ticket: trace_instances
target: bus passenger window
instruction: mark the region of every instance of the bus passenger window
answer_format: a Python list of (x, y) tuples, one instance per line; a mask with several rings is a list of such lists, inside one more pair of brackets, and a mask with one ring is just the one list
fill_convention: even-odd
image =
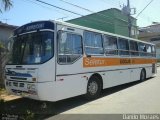
[(156, 57), (156, 51), (155, 46), (152, 46), (152, 57)]
[(62, 31), (61, 36), (58, 42), (58, 62), (61, 63), (71, 63), (77, 60), (82, 54), (82, 40), (81, 36), (76, 34), (64, 32), (63, 33)]
[(105, 36), (104, 39), (104, 44), (105, 54), (108, 55), (118, 55), (117, 41), (117, 38), (112, 36)]
[(103, 54), (103, 47), (102, 42), (103, 44), (102, 39), (102, 35), (97, 33), (86, 31), (84, 33), (84, 37), (85, 51), (87, 55), (98, 55)]
[(146, 44), (142, 43), (138, 43), (139, 51), (140, 56), (146, 56)]
[(118, 41), (118, 43), (119, 55), (124, 56), (128, 56), (129, 54), (129, 47), (128, 40), (123, 38), (119, 38)]
[(138, 49), (138, 45), (136, 41), (134, 41), (130, 40), (129, 42), (130, 48), (130, 52), (131, 56), (139, 56)]
[(151, 58), (152, 54), (152, 50), (151, 45), (146, 45), (146, 48), (147, 56), (150, 56)]

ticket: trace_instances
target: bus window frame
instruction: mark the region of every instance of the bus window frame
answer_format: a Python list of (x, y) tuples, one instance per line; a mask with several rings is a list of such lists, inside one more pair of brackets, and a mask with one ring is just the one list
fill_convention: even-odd
[[(138, 46), (139, 54), (140, 57), (144, 58), (148, 57), (147, 54), (146, 47), (146, 43), (142, 42), (138, 42)], [(146, 51), (140, 51), (140, 44), (144, 44), (144, 50)]]
[[(104, 56), (105, 53), (104, 52), (104, 38), (102, 33), (95, 32), (87, 30), (84, 30), (83, 33), (83, 42), (84, 52), (86, 56)], [(103, 53), (101, 54), (87, 54), (86, 50), (86, 46), (88, 48), (100, 49), (100, 47), (96, 47), (88, 46), (85, 45), (85, 32), (91, 32), (89, 33), (99, 34), (101, 37), (102, 51)]]
[[(152, 53), (152, 58), (156, 58), (156, 46), (155, 45), (151, 45)], [(153, 50), (154, 47), (154, 52)]]
[[(41, 30), (36, 30), (23, 33), (15, 35), (9, 38), (14, 38), (20, 36), (34, 33), (45, 32), (51, 32), (53, 35), (53, 40), (52, 44), (53, 50), (53, 54), (49, 59), (45, 61), (40, 63), (26, 64), (17, 64), (20, 65), (39, 65), (47, 63), (49, 61), (54, 57), (55, 57), (55, 44), (54, 46), (55, 42), (55, 30), (47, 29), (39, 29)], [(6, 65), (18, 65), (16, 64), (11, 64), (7, 63)]]
[[(84, 53), (83, 42), (83, 38), (81, 34), (69, 31), (63, 30), (59, 30), (57, 33), (57, 51), (56, 49), (57, 53), (57, 63), (60, 65), (69, 65), (73, 64), (79, 60), (79, 59), (83, 57)], [(58, 52), (59, 46), (59, 39), (61, 39), (61, 35), (63, 32), (70, 33), (75, 35), (79, 35), (81, 37), (81, 41), (82, 53), (77, 59), (72, 62), (64, 62), (66, 63), (59, 62), (59, 50)]]
[[(118, 55), (121, 57), (130, 57), (131, 56), (130, 53), (129, 40), (125, 38), (121, 37), (117, 37), (118, 45)], [(128, 44), (128, 50), (120, 49), (119, 48), (120, 45), (119, 42), (121, 39), (124, 40), (126, 40)], [(128, 55), (122, 55), (121, 56), (120, 51), (128, 52)]]
[[(104, 51), (104, 55), (108, 57), (112, 56), (116, 57), (119, 56), (118, 42), (118, 37), (116, 36), (105, 34), (103, 36), (103, 45)], [(109, 37), (107, 36), (114, 38), (116, 38), (116, 45), (117, 49), (107, 49), (105, 45), (105, 41), (106, 37)], [(106, 50), (113, 50), (117, 51), (117, 54), (106, 54)]]
[[(146, 44), (146, 53), (147, 55), (146, 56), (150, 58), (152, 58), (152, 45), (150, 44)], [(147, 51), (147, 47), (150, 47), (151, 51), (149, 52)]]
[[(134, 40), (129, 40), (129, 48), (130, 56), (133, 57), (139, 57), (140, 56), (139, 51), (138, 42)], [(137, 51), (133, 50), (131, 50), (130, 42), (136, 42), (137, 47)], [(139, 54), (137, 55), (132, 55), (132, 52), (137, 53)]]

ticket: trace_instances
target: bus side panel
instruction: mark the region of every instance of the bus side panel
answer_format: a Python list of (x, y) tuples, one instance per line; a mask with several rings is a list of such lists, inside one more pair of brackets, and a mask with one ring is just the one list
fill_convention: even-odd
[(130, 80), (130, 70), (126, 69), (127, 70), (119, 70), (113, 71), (109, 71), (105, 73), (105, 77), (103, 77), (103, 88), (113, 87), (114, 86), (130, 82), (132, 82), (128, 80)]
[(131, 79), (130, 77), (131, 81), (135, 81), (140, 80), (140, 75), (142, 68), (134, 68), (130, 70), (131, 72)]
[(145, 68), (146, 70), (146, 78), (148, 78), (152, 76), (152, 65), (151, 67), (147, 67)]
[(39, 100), (46, 101), (56, 101), (56, 96), (55, 89), (56, 91), (55, 86), (55, 82), (45, 82), (43, 83), (37, 83), (38, 93)]
[(84, 94), (86, 93), (87, 84), (88, 80), (80, 74), (81, 75), (76, 74), (78, 75), (61, 76), (58, 76), (56, 80), (56, 100), (59, 100), (68, 98)]

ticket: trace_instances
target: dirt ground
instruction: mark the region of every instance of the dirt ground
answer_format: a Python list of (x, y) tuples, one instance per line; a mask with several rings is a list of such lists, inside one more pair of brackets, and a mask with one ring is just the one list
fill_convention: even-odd
[(5, 101), (15, 100), (16, 99), (21, 98), (21, 97), (13, 95), (8, 94), (5, 89), (0, 89), (0, 99), (1, 99)]

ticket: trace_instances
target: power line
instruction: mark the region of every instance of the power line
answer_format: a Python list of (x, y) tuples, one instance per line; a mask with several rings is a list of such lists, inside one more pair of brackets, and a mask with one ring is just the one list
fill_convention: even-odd
[(66, 11), (79, 16), (84, 16), (84, 15), (71, 11), (57, 6), (51, 4), (40, 0), (36, 0), (36, 1), (50, 6), (54, 7), (58, 9), (62, 9), (60, 10)]
[(85, 10), (89, 12), (94, 12), (90, 10), (80, 6), (74, 4), (66, 1), (64, 0), (59, 0), (61, 1), (68, 4), (81, 9)]
[[(63, 9), (64, 8), (59, 7), (46, 2), (44, 2), (40, 0), (35, 0), (41, 3), (57, 8), (57, 9), (60, 9), (64, 11), (66, 11), (72, 13), (73, 14), (79, 15), (79, 16), (84, 17), (85, 16), (78, 13), (75, 13), (75, 12), (66, 9)], [(111, 24), (114, 25), (114, 23), (106, 22), (106, 21), (102, 21), (103, 20), (93, 19), (92, 17), (91, 20), (97, 21), (95, 22), (108, 23), (108, 24)], [(106, 15), (104, 15), (100, 13), (96, 13), (96, 14), (99, 14), (99, 15), (104, 16), (106, 17)], [(127, 26), (125, 26), (125, 25), (123, 26), (123, 25), (118, 25), (118, 26), (127, 27)], [(81, 7), (82, 9), (85, 9), (85, 8)], [(88, 10), (89, 11), (91, 12), (91, 10)], [(114, 19), (110, 17), (111, 19)], [(85, 20), (85, 21), (88, 21), (88, 20)], [(87, 10), (87, 9), (86, 10)], [(108, 17), (108, 16), (107, 16)], [(117, 18), (118, 19), (118, 18)], [(122, 20), (122, 19), (121, 19)]]
[(148, 6), (155, 0), (151, 0), (140, 12), (136, 17), (137, 18)]
[(22, 0), (28, 2), (35, 4), (44, 8), (49, 9), (51, 10), (52, 9), (48, 7), (40, 4), (34, 1), (30, 0)]
[[(102, 16), (106, 18), (113, 19), (113, 18), (104, 14), (92, 11), (88, 9), (75, 4), (68, 2), (65, 0), (59, 0), (61, 1), (68, 4), (73, 6), (87, 11), (91, 13), (96, 14), (100, 16)], [(123, 19), (117, 18), (115, 19), (120, 19), (118, 20), (125, 21)], [(127, 22), (126, 20), (125, 22)]]
[[(50, 10), (53, 8), (50, 8), (41, 4), (38, 3), (32, 0), (24, 0), (22, 1), (26, 1), (37, 5)], [(68, 15), (61, 12), (55, 9), (54, 10), (58, 12), (59, 12), (59, 13), (64, 15), (67, 16), (68, 16)]]
[[(82, 9), (91, 13), (92, 13), (105, 17), (112, 19), (114, 19), (109, 16), (96, 12), (88, 9), (75, 4), (68, 2), (64, 0), (59, 0), (61, 1), (68, 4), (78, 8)], [(119, 19), (118, 17), (117, 19)], [(122, 20), (122, 19), (121, 18), (121, 20)]]

